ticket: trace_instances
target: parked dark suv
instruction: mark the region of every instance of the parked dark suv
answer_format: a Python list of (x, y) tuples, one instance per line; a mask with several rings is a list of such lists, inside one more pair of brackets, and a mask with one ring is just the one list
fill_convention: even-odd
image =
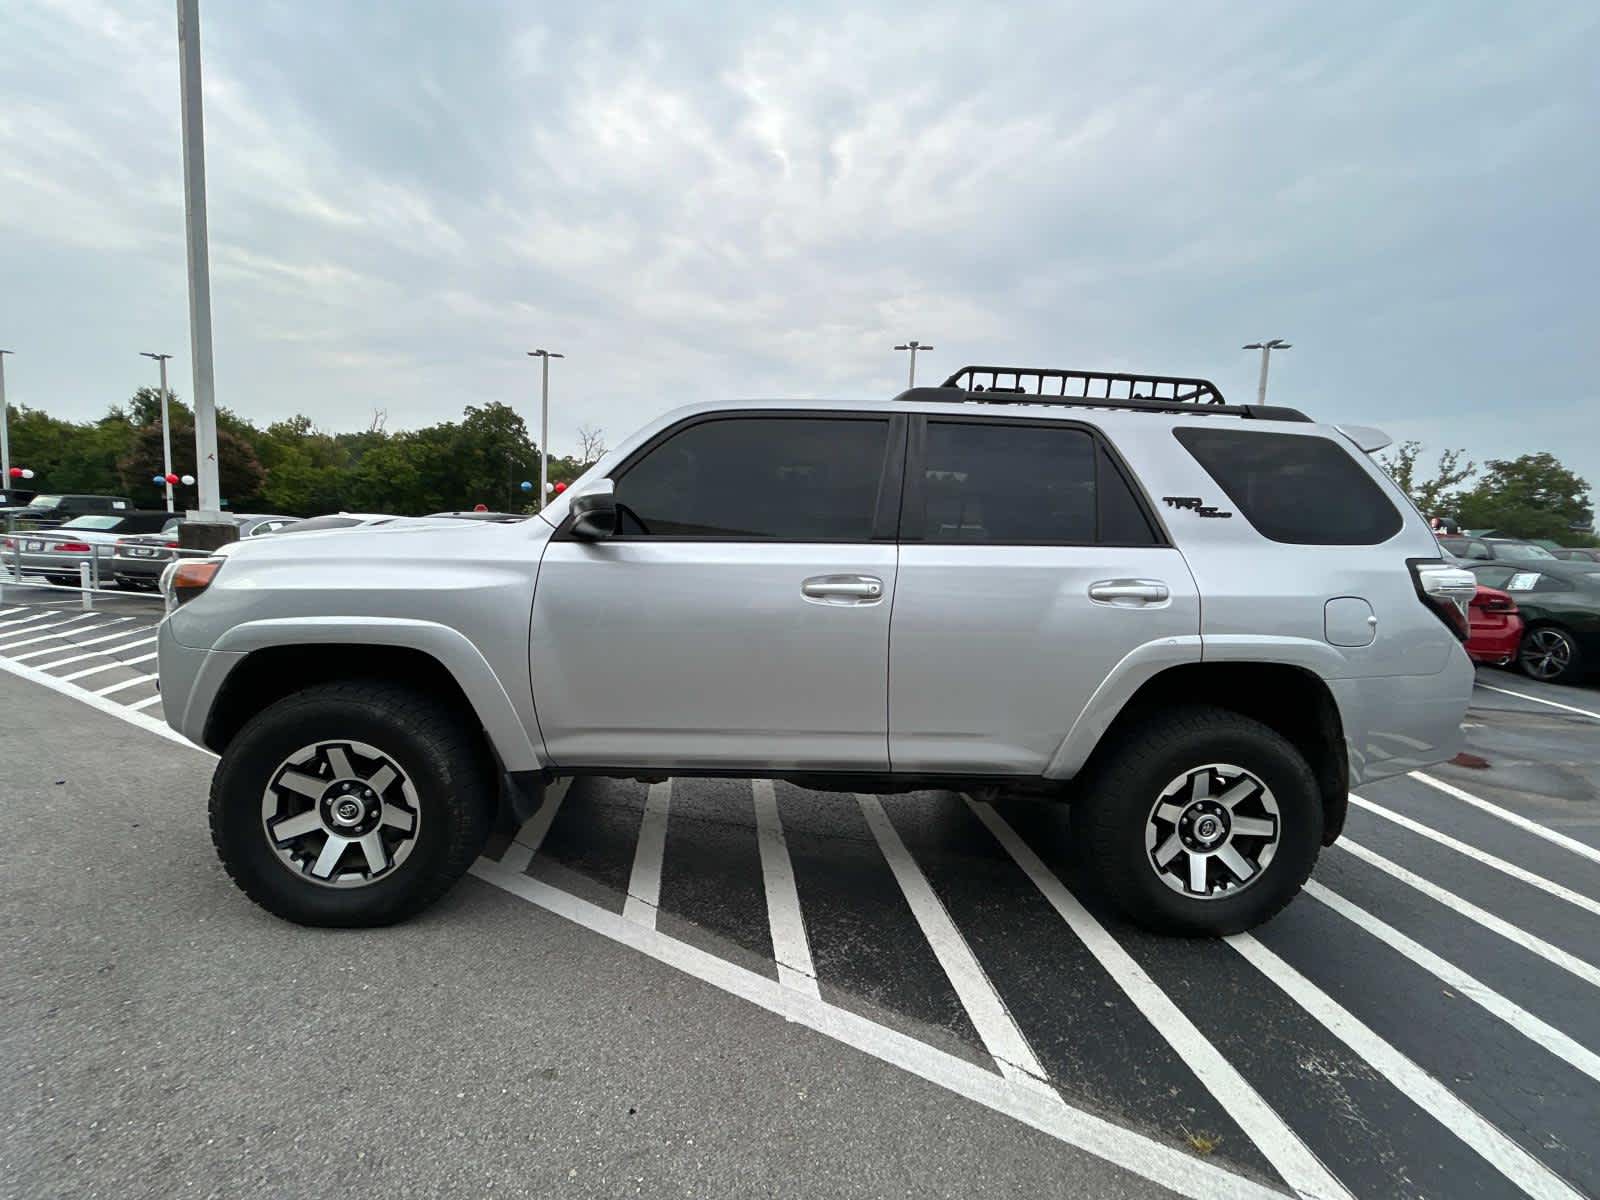
[(135, 506), (127, 497), (86, 494), (37, 494), (24, 507), (14, 510), (13, 515), (22, 527), (38, 529), (57, 527), (77, 516), (132, 512)]

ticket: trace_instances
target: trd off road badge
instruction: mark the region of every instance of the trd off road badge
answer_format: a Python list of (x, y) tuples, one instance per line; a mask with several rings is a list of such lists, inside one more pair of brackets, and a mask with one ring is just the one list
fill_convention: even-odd
[(1214, 506), (1203, 504), (1201, 497), (1164, 496), (1162, 501), (1171, 508), (1191, 511), (1203, 518), (1227, 519), (1232, 517), (1233, 513), (1220, 510)]

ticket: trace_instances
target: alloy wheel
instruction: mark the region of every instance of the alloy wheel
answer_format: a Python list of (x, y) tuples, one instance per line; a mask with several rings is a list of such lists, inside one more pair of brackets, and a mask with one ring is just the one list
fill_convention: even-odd
[(373, 746), (353, 741), (322, 741), (291, 753), (273, 772), (262, 796), (262, 829), (276, 857), (287, 869), (317, 885), (342, 888), (366, 886), (390, 875), (406, 860), (416, 845), (421, 815), (415, 785), (396, 760)]
[(1216, 763), (1197, 767), (1173, 779), (1161, 792), (1146, 817), (1145, 844), (1148, 864), (1166, 886), (1190, 899), (1209, 900), (1234, 896), (1263, 877), (1279, 846), (1281, 826), (1278, 804), (1264, 781), (1237, 765)]
[(1573, 655), (1573, 646), (1565, 634), (1558, 630), (1550, 628), (1540, 628), (1528, 634), (1521, 649), (1520, 660), (1527, 673), (1534, 678), (1548, 680), (1557, 678), (1570, 668)]

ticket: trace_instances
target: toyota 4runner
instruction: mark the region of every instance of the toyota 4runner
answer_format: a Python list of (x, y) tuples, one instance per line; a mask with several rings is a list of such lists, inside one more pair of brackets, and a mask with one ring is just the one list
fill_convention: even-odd
[(663, 416), (609, 453), (536, 517), (517, 523), (391, 525), (256, 541), (168, 568), (159, 658), (164, 711), (173, 728), (221, 756), (209, 797), (212, 834), (225, 866), (247, 894), (277, 915), (312, 925), (373, 925), (407, 917), (442, 895), (478, 855), (495, 820), (525, 820), (558, 776), (760, 776), (831, 790), (1030, 793), (1067, 799), (1081, 867), (1137, 922), (1176, 933), (1236, 932), (1266, 919), (1294, 896), (1344, 823), (1350, 786), (1453, 756), (1473, 680), (1464, 641), (1472, 576), (1443, 562), (1427, 524), (1367, 454), (1388, 440), (1372, 429), (1317, 424), (1292, 409), (1229, 405), (1206, 380), (973, 366), (887, 402), (769, 401), (701, 404)]

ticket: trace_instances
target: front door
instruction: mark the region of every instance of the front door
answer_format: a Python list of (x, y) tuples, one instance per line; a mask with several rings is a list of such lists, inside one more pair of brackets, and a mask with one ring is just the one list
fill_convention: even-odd
[(1100, 684), (1127, 654), (1149, 643), (1181, 638), (1198, 659), (1199, 608), (1196, 587), (1181, 553), (1167, 544), (1097, 430), (1077, 423), (1000, 418), (931, 418), (914, 426), (908, 458), (890, 667), (890, 755), (894, 771), (1040, 775)]
[(540, 729), (556, 766), (731, 770), (886, 770), (889, 619), (896, 578), (895, 519), (907, 418), (815, 412), (747, 412), (707, 414), (674, 426), (622, 463), (612, 477), (622, 519), (618, 534), (600, 542), (575, 541), (562, 530), (548, 544), (535, 588), (530, 654)]

